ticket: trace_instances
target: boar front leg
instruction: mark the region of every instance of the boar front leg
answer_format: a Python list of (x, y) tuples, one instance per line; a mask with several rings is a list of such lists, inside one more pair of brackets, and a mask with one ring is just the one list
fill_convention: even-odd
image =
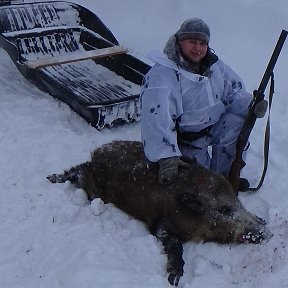
[(178, 237), (170, 233), (164, 224), (160, 224), (157, 228), (155, 235), (158, 240), (160, 240), (164, 248), (164, 251), (167, 255), (168, 260), (166, 269), (168, 274), (168, 280), (171, 285), (176, 286), (178, 285), (180, 279), (183, 275), (183, 271), (184, 261), (182, 257), (183, 253), (183, 247), (182, 243), (178, 238)]

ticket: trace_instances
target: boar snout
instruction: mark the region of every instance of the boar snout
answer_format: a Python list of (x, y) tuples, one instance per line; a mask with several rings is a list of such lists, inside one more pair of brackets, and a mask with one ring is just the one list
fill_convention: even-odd
[(267, 243), (273, 236), (274, 234), (271, 233), (265, 226), (266, 225), (262, 225), (262, 227), (260, 227), (260, 229), (251, 230), (247, 229), (240, 238), (239, 241), (241, 243), (261, 244)]

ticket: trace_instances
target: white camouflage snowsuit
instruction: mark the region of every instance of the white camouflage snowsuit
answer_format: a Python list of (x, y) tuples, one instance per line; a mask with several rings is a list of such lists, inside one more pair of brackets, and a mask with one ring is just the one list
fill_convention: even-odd
[[(145, 153), (148, 160), (156, 163), (159, 159), (183, 155), (190, 158), (196, 158), (198, 163), (216, 172), (227, 176), (235, 156), (237, 139), (239, 134), (252, 97), (245, 89), (243, 82), (235, 72), (220, 60), (216, 61), (210, 68), (210, 73), (209, 77), (189, 72), (181, 68), (164, 53), (158, 51), (154, 51), (148, 56), (155, 64), (146, 75), (143, 82), (141, 94), (141, 135)], [(193, 141), (177, 140), (177, 135), (186, 132), (198, 132), (209, 127), (205, 136)], [(212, 147), (211, 151), (208, 146)]]

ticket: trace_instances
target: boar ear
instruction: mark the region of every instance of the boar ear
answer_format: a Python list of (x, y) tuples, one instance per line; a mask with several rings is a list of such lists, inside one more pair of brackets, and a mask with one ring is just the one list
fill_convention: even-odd
[(207, 209), (207, 205), (203, 204), (207, 201), (204, 201), (204, 199), (198, 195), (197, 195), (190, 193), (184, 193), (179, 196), (179, 198), (180, 202), (193, 213), (198, 214), (204, 214)]

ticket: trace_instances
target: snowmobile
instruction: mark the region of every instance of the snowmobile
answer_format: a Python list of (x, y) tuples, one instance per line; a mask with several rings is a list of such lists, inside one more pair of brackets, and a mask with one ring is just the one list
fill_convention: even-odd
[(152, 67), (148, 64), (129, 53), (127, 49), (121, 46), (112, 33), (94, 13), (82, 6), (71, 2), (61, 1), (26, 3), (20, 0), (0, 0), (0, 45), (8, 54), (24, 77), (42, 90), (66, 103), (93, 126), (98, 129), (138, 121), (140, 117), (140, 87), (143, 77)]

